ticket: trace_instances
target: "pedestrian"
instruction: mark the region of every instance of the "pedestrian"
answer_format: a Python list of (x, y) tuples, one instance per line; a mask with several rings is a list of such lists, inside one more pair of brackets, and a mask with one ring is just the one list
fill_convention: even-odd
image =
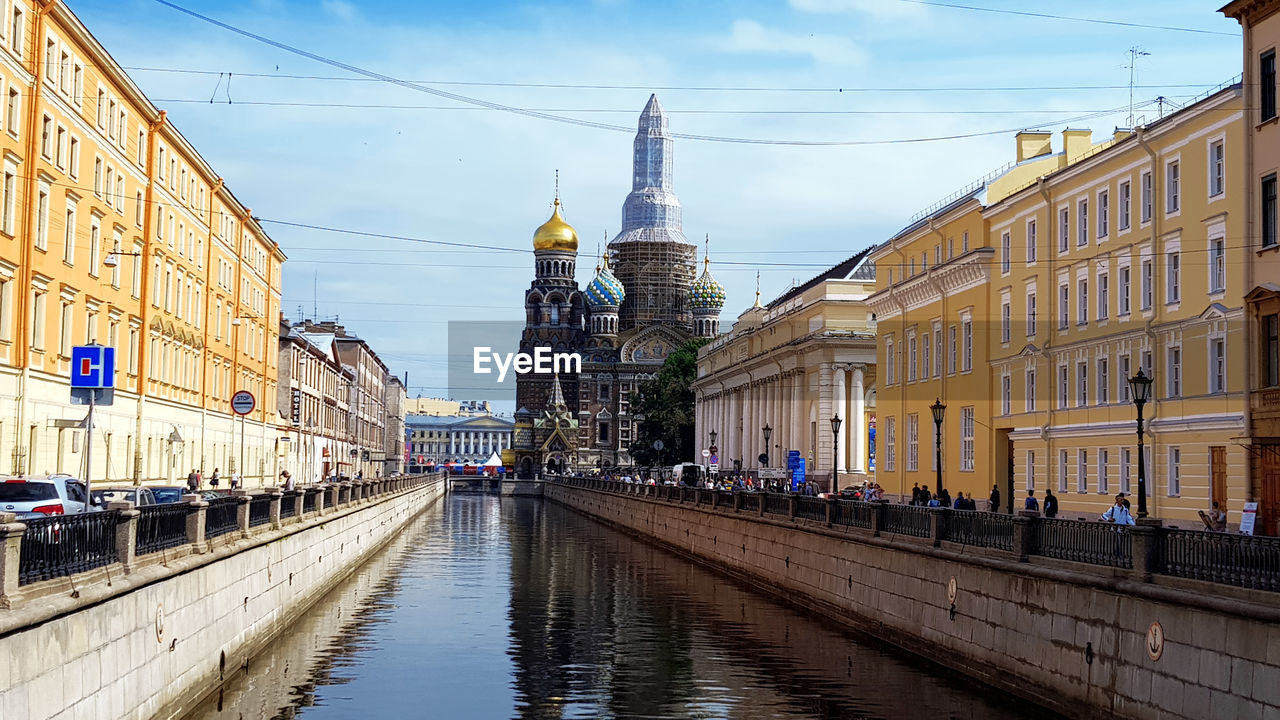
[(1028, 489), (1024, 505), (1024, 509), (1030, 511), (1039, 511), (1040, 507), (1038, 501), (1034, 496), (1034, 489)]
[(190, 493), (194, 493), (198, 491), (199, 487), (199, 476), (194, 467), (189, 474), (187, 480), (187, 488)]
[(210, 477), (210, 485), (212, 489), (217, 489), (220, 482), (220, 478), (219, 471), (216, 467)]
[(241, 484), (241, 475), (237, 472), (233, 471), (230, 476), (230, 486), (232, 490), (240, 489)]
[(1046, 493), (1044, 501), (1044, 516), (1047, 518), (1054, 518), (1058, 513), (1058, 498), (1053, 494), (1051, 489), (1046, 489)]
[(939, 506), (948, 508), (952, 506), (950, 494), (948, 490), (944, 487), (939, 491), (938, 496)]
[(967, 509), (967, 503), (962, 491), (957, 493), (957, 496), (954, 502), (953, 509), (959, 510), (963, 510)]
[(1000, 502), (1000, 492), (997, 485), (993, 485), (993, 487), (989, 499), (990, 506), (989, 507), (990, 512), (999, 512)]
[(296, 488), (296, 484), (290, 472), (286, 470), (281, 472), (282, 486), (284, 492), (293, 492)]
[(1131, 526), (1136, 524), (1125, 502), (1124, 493), (1116, 495), (1115, 504), (1110, 508), (1101, 516), (1101, 520), (1113, 523), (1117, 525), (1127, 525)]
[(1209, 514), (1209, 518), (1213, 525), (1214, 532), (1225, 532), (1227, 528), (1227, 514), (1225, 504), (1221, 506), (1215, 500), (1212, 504), (1212, 509)]
[(919, 484), (918, 482), (913, 485), (911, 500), (909, 504), (913, 505), (920, 505), (920, 494), (921, 496)]

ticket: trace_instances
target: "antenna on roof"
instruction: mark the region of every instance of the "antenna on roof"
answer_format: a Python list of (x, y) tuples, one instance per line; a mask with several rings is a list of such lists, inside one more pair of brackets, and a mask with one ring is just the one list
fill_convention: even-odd
[(1136, 45), (1129, 48), (1128, 52), (1130, 56), (1130, 60), (1127, 66), (1130, 72), (1129, 85), (1129, 107), (1128, 124), (1130, 128), (1134, 127), (1134, 91), (1136, 75), (1136, 63), (1138, 57), (1149, 56), (1152, 54), (1143, 50)]

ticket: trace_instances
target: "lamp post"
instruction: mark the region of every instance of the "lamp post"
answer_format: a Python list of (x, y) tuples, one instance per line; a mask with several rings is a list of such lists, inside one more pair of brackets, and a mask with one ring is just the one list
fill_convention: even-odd
[(1144, 445), (1143, 414), (1144, 405), (1150, 400), (1152, 382), (1152, 378), (1145, 375), (1143, 369), (1139, 368), (1137, 374), (1128, 380), (1137, 410), (1138, 460), (1138, 518), (1147, 518), (1146, 495), (1146, 475)]
[(768, 456), (769, 444), (772, 432), (771, 426), (767, 423), (762, 428), (764, 443), (764, 455), (766, 459), (761, 465), (763, 467), (768, 467)]
[(936, 486), (935, 493), (940, 496), (943, 491), (942, 460), (941, 455), (941, 439), (942, 435), (941, 430), (945, 414), (946, 406), (940, 402), (940, 399), (936, 398), (934, 404), (930, 406), (935, 426), (935, 455), (936, 477)]
[(833, 435), (833, 456), (832, 479), (831, 492), (838, 492), (837, 486), (838, 482), (839, 432), (843, 421), (838, 415), (834, 415), (830, 420), (831, 428)]

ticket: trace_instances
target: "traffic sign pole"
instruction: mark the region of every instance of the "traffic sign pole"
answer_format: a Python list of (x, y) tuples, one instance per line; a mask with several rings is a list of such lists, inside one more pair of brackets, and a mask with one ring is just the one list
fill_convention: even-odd
[(238, 470), (243, 483), (246, 479), (245, 464), (245, 417), (255, 409), (256, 401), (252, 393), (246, 390), (240, 390), (232, 395), (231, 402), (232, 411), (241, 416), (240, 466)]
[(86, 497), (82, 507), (82, 513), (88, 513), (92, 498), (91, 491), (92, 451), (93, 426), (96, 392), (91, 390), (89, 394), (89, 405), (86, 424), (85, 470), (83, 475)]

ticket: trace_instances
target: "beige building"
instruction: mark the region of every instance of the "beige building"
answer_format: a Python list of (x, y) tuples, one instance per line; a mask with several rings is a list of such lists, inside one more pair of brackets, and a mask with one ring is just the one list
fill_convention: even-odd
[[(865, 300), (874, 290), (875, 268), (864, 251), (762, 307), (759, 303), (745, 311), (727, 334), (715, 338), (700, 351), (694, 392), (696, 396), (695, 448), (711, 449), (713, 431), (721, 470), (758, 470), (760, 455), (766, 455), (769, 468), (786, 468), (789, 451), (798, 451), (805, 460), (807, 476), (825, 488), (830, 486), (834, 455), (842, 486), (874, 477), (876, 409), (875, 319)], [(837, 415), (842, 421), (838, 438), (832, 431), (831, 419)], [(770, 439), (765, 443), (764, 426), (770, 427)]]

